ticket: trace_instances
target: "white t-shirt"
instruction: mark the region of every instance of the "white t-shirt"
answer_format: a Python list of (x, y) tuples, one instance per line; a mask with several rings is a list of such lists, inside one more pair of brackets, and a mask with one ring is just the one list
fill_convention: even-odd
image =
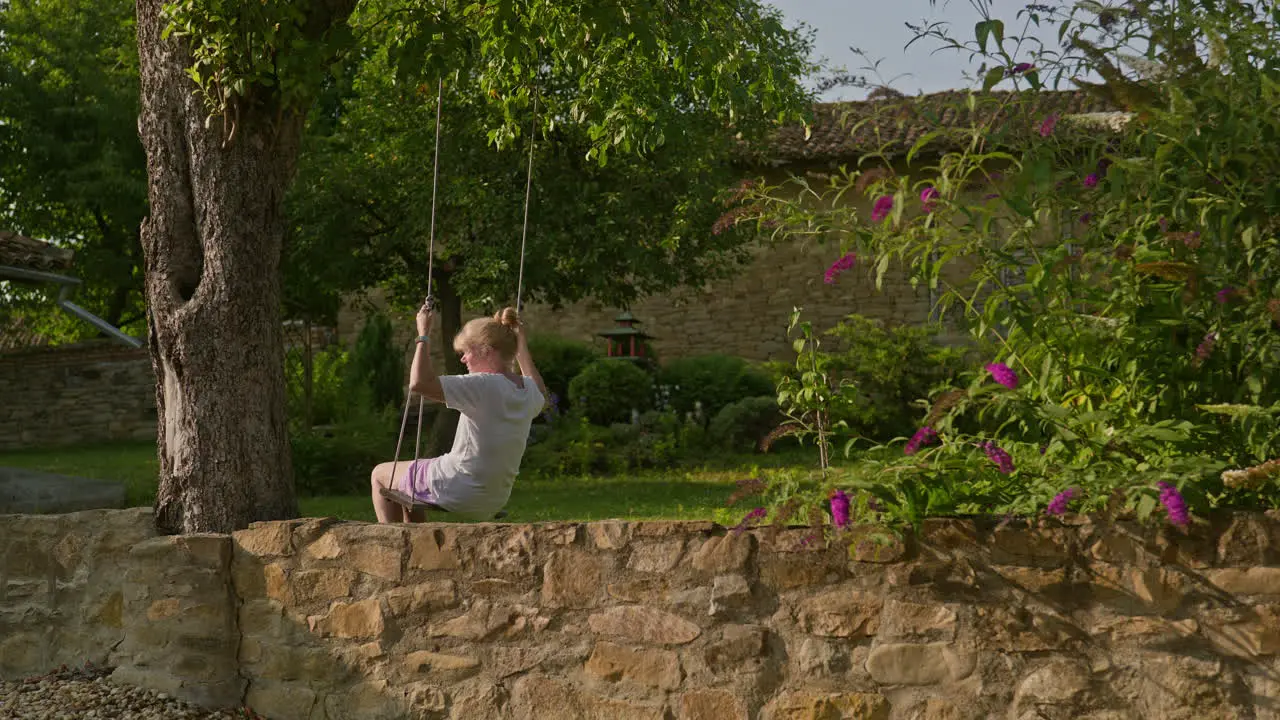
[(477, 519), (491, 519), (507, 502), (524, 453), (532, 421), (544, 408), (545, 400), (532, 378), (524, 376), (522, 389), (501, 373), (472, 373), (464, 375), (439, 376), (447, 407), (461, 412), (452, 448), (449, 453), (435, 458), (429, 465), (427, 479), (434, 503), (453, 513)]

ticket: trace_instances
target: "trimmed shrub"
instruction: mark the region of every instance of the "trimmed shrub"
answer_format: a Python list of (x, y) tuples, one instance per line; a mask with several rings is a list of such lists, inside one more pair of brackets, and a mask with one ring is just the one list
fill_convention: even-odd
[(743, 399), (723, 407), (710, 422), (709, 435), (716, 444), (730, 450), (739, 451), (747, 451), (758, 450), (761, 441), (782, 422), (783, 417), (775, 397), (771, 396), (762, 396)]
[(588, 344), (549, 335), (530, 337), (530, 352), (548, 390), (554, 397), (557, 410), (562, 412), (568, 409), (569, 401), (569, 387), (572, 380), (588, 366), (601, 358), (601, 353)]
[(700, 404), (704, 418), (712, 418), (724, 407), (741, 399), (775, 394), (774, 384), (768, 374), (755, 368), (742, 358), (720, 354), (709, 354), (673, 360), (659, 371), (658, 383), (670, 409), (682, 414), (692, 412)]
[(644, 412), (652, 406), (653, 381), (650, 375), (629, 361), (616, 359), (601, 359), (586, 367), (569, 384), (569, 398), (576, 411), (586, 417), (593, 424), (605, 426), (630, 420), (633, 410)]

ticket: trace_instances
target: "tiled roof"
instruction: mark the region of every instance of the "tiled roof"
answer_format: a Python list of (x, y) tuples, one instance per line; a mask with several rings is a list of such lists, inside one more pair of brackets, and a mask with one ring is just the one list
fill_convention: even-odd
[(957, 133), (947, 135), (946, 130), (961, 131), (972, 126), (975, 120), (995, 119), (993, 138), (1009, 142), (1037, 131), (1043, 118), (1051, 114), (1062, 116), (1115, 111), (1107, 103), (1082, 91), (1046, 91), (1031, 93), (996, 92), (978, 93), (973, 112), (967, 106), (968, 91), (949, 91), (913, 97), (900, 96), (855, 102), (819, 104), (815, 106), (807, 139), (803, 125), (783, 127), (776, 135), (768, 150), (769, 159), (778, 162), (854, 160), (869, 153), (883, 152), (889, 156), (907, 153), (920, 138), (935, 130), (944, 130), (942, 135), (929, 142), (934, 149), (949, 149), (960, 140)]
[(0, 230), (0, 265), (6, 265), (25, 269), (52, 272), (67, 270), (72, 266), (73, 251), (65, 249), (9, 231)]

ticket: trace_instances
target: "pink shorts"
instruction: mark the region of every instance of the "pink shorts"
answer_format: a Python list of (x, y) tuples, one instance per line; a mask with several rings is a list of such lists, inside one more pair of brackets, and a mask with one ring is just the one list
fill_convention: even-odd
[(415, 461), (408, 461), (409, 468), (407, 473), (394, 481), (394, 489), (407, 495), (417, 501), (426, 502), (433, 502), (433, 496), (428, 486), (427, 477), (427, 470), (433, 458), (423, 458)]

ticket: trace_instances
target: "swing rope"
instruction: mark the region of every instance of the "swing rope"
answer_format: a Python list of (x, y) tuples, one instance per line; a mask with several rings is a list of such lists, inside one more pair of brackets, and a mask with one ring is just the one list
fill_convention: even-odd
[[(432, 198), (429, 231), (428, 256), (428, 279), (427, 296), (423, 304), (430, 310), (436, 309), (436, 301), (432, 293), (434, 275), (433, 270), (435, 225), (438, 193), (439, 159), (443, 89), (442, 78), (438, 85), (433, 166)], [(516, 300), (517, 313), (522, 310), (523, 282), (531, 199), (531, 193), (536, 137), (538, 97), (535, 92), (533, 106), (533, 119), (531, 123), (526, 178)], [(411, 388), (407, 388), (405, 404), (390, 477), (385, 490), (393, 490), (399, 458), (404, 438), (413, 393)], [(418, 413), (413, 463), (421, 458), (421, 444), (425, 399), (419, 395)]]
[(524, 202), (524, 211), (516, 299), (516, 309), (518, 314), (522, 309), (522, 297), (525, 254), (528, 226), (534, 154), (536, 134), (538, 96), (535, 92), (533, 103), (533, 117), (530, 128), (529, 153), (527, 167), (526, 190)]
[[(442, 77), (438, 82), (437, 103), (435, 125), (435, 145), (433, 151), (433, 174), (431, 210), (429, 226), (428, 261), (428, 277), (427, 294), (423, 305), (430, 310), (435, 310), (436, 301), (432, 293), (433, 281), (434, 242), (439, 170), (439, 158), (443, 89)], [(407, 387), (405, 404), (393, 459), (391, 476), (388, 480), (387, 489), (394, 488), (396, 473), (413, 394), (411, 387)], [(414, 462), (421, 457), (420, 451), (425, 399), (419, 396), (414, 456)]]

